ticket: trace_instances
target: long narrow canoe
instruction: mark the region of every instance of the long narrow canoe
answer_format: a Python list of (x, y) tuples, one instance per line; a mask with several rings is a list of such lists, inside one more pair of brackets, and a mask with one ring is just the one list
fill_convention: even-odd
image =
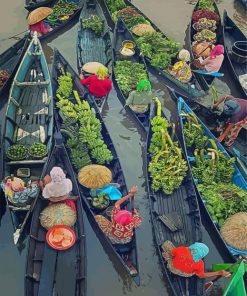
[[(3, 147), (2, 151), (4, 164), (3, 168), (4, 176), (22, 176), (18, 169), (30, 169), (30, 177), (22, 178), (26, 182), (30, 180), (39, 180), (44, 166), (47, 160), (47, 156), (41, 159), (36, 159), (29, 155), (26, 159), (17, 161), (12, 160), (7, 157), (6, 152), (11, 145), (18, 144), (26, 145), (28, 147), (35, 142), (43, 143), (47, 146), (48, 152), (50, 151), (53, 131), (53, 112), (52, 89), (47, 63), (40, 43), (38, 39), (34, 38), (28, 47), (21, 63), (14, 78), (9, 95), (9, 99), (6, 112), (5, 123), (3, 138)], [(35, 198), (31, 204), (24, 206), (16, 205), (6, 197), (7, 206), (10, 212), (16, 236), (14, 239), (16, 244), (35, 203)]]
[[(92, 225), (100, 239), (102, 244), (120, 262), (126, 271), (130, 274), (129, 263), (138, 271), (132, 277), (136, 284), (140, 285), (140, 279), (138, 262), (137, 241), (135, 230), (131, 243), (126, 246), (122, 245), (120, 246), (112, 244), (110, 240), (105, 235), (100, 228), (94, 217), (96, 213), (89, 202), (86, 197), (90, 196), (90, 190), (80, 185), (79, 186), (85, 210)], [(124, 197), (128, 192), (124, 176), (118, 156), (106, 127), (94, 100), (89, 96), (86, 97), (91, 107), (95, 109), (96, 117), (100, 120), (102, 129), (100, 130), (104, 140), (114, 159), (106, 166), (111, 170), (113, 178), (112, 182), (117, 183), (121, 186), (119, 189)], [(66, 72), (71, 72), (73, 79), (73, 89), (76, 90), (81, 98), (85, 98), (85, 88), (81, 84), (78, 76), (73, 69), (58, 51), (55, 48), (52, 71), (53, 91), (55, 95), (58, 85), (57, 80), (61, 73), (59, 69), (62, 67)], [(124, 207), (131, 212), (134, 207), (132, 199), (125, 202)], [(63, 120), (55, 111), (55, 115), (57, 125), (60, 126), (63, 124)], [(76, 103), (75, 99), (71, 97), (71, 102)]]
[[(116, 26), (114, 32), (113, 44), (114, 50), (114, 70), (116, 66), (116, 62), (122, 60), (121, 56), (119, 52), (119, 51), (122, 46), (122, 42), (125, 40), (129, 40), (134, 41), (131, 34), (130, 33), (127, 29), (121, 18), (119, 18)], [(143, 113), (137, 113), (133, 111), (127, 105), (125, 108), (130, 112), (131, 112), (145, 132), (147, 132), (149, 127), (150, 112), (150, 108), (147, 112)], [(123, 106), (125, 106), (126, 101), (127, 97), (121, 89), (118, 84), (115, 70), (114, 71), (114, 81), (115, 83), (118, 96)], [(147, 74), (148, 76), (148, 73), (144, 59), (136, 51), (133, 56), (128, 58), (128, 61), (141, 64), (143, 65), (143, 69), (146, 69)], [(133, 86), (133, 90), (136, 90), (136, 86), (134, 82)]]
[[(81, 12), (79, 23), (77, 45), (77, 52), (78, 72), (81, 73), (83, 72), (84, 75), (89, 76), (89, 73), (82, 71), (82, 67), (87, 63), (93, 62), (97, 62), (102, 64), (108, 68), (111, 79), (112, 69), (112, 62), (113, 58), (111, 37), (108, 25), (104, 15), (102, 9), (97, 0), (92, 0), (86, 2)], [(103, 22), (103, 32), (98, 36), (92, 29), (84, 29), (81, 22), (93, 16), (100, 18)], [(98, 105), (101, 113), (108, 96), (105, 97), (96, 101), (97, 105)]]
[[(195, 75), (202, 88), (206, 91), (210, 89), (209, 88), (213, 82), (215, 77), (214, 76), (204, 75), (199, 74), (195, 73)], [(195, 58), (192, 50), (192, 45), (194, 41), (193, 37), (197, 32), (193, 27), (193, 22), (191, 17), (191, 19), (189, 31), (189, 48), (191, 55), (192, 59), (194, 59)], [(216, 35), (217, 35), (217, 39), (216, 44), (222, 44), (222, 46), (224, 41), (223, 38), (222, 27), (221, 20), (220, 22), (217, 26)], [(217, 6), (215, 2), (214, 3), (214, 12), (218, 14), (220, 18), (220, 13)], [(198, 11), (198, 7), (199, 1), (198, 1), (193, 10), (192, 15), (197, 9)]]
[[(178, 98), (176, 93), (173, 91), (173, 96), (177, 97), (178, 103), (178, 110), (180, 126), (182, 134), (184, 145), (186, 156), (191, 167), (194, 161), (194, 157), (193, 150), (190, 148), (186, 147), (185, 142), (185, 138), (183, 129), (184, 129), (185, 118), (182, 114), (193, 114), (196, 116), (194, 113), (182, 98)], [(230, 250), (224, 241), (221, 235), (217, 226), (213, 221), (208, 211), (201, 195), (198, 192), (199, 202), (202, 207), (204, 216), (209, 224), (212, 231), (217, 239), (221, 245), (221, 249), (229, 252), (230, 256)], [(234, 165), (235, 171), (232, 180), (233, 183), (247, 192), (247, 183), (235, 163)], [(228, 158), (231, 158), (227, 152), (201, 120), (197, 118), (205, 133), (208, 138), (213, 140), (216, 144), (218, 149)], [(232, 260), (236, 260), (234, 256), (236, 253), (241, 254), (245, 253), (240, 251), (236, 250), (232, 254)], [(196, 180), (195, 182), (196, 186), (197, 184)]]
[[(147, 156), (147, 165), (146, 169), (148, 178), (147, 179), (149, 201), (156, 245), (163, 271), (170, 285), (172, 291), (174, 296), (188, 295), (193, 296), (202, 295), (203, 289), (203, 281), (195, 276), (188, 278), (178, 276), (170, 272), (162, 255), (162, 251), (161, 246), (166, 240), (170, 240), (175, 246), (189, 246), (192, 244), (201, 240), (201, 218), (195, 190), (192, 177), (189, 170), (183, 181), (181, 186), (170, 195), (165, 194), (160, 190), (156, 192), (151, 188), (151, 178), (148, 169), (151, 159), (151, 155), (149, 149), (153, 132), (150, 125), (148, 134), (146, 150)], [(151, 119), (157, 114), (156, 105), (151, 112)], [(169, 228), (169, 224), (176, 225), (175, 229)], [(165, 224), (163, 218), (171, 222), (167, 225)], [(169, 127), (169, 134), (172, 135), (172, 129)], [(178, 140), (175, 134), (174, 141)], [(163, 111), (162, 113), (161, 117), (164, 117)]]
[(83, 218), (84, 213), (76, 178), (64, 145), (61, 141), (56, 143), (43, 171), (42, 177), (50, 173), (51, 169), (55, 166), (61, 167), (66, 174), (66, 177), (70, 179), (73, 187), (72, 196), (79, 196), (76, 201), (77, 219), (75, 225), (72, 227), (75, 232), (77, 240), (75, 244), (70, 249), (63, 251), (58, 251), (51, 248), (46, 241), (46, 236), (47, 230), (41, 226), (39, 217), (42, 210), (49, 205), (49, 201), (39, 196), (34, 209), (31, 226), (26, 266), (25, 285), (25, 296), (31, 296), (73, 295), (78, 296), (86, 296), (86, 257), (85, 236)]
[(246, 63), (239, 63), (235, 61), (233, 55), (232, 51), (232, 47), (236, 41), (242, 41), (246, 43), (247, 45), (247, 39), (246, 37), (239, 28), (227, 14), (227, 10), (224, 10), (223, 17), (223, 34), (225, 50), (225, 57), (228, 59), (229, 63), (229, 67), (232, 74), (232, 78), (237, 86), (239, 91), (241, 92), (242, 99), (247, 99), (247, 89), (244, 88), (241, 84), (239, 80), (239, 76), (246, 74), (247, 74), (247, 70)]
[[(73, 3), (77, 5), (77, 10), (76, 8), (72, 14), (71, 14), (67, 20), (62, 20), (56, 19), (58, 20), (54, 21), (49, 20), (49, 17), (44, 20), (45, 24), (48, 25), (53, 28), (53, 30), (38, 38), (41, 40), (47, 39), (55, 34), (62, 29), (69, 26), (70, 25), (74, 24), (79, 17), (81, 10), (85, 2), (84, 0), (71, 0), (66, 2), (71, 3)], [(53, 3), (48, 6), (52, 8), (53, 8), (54, 5), (58, 4), (60, 0), (55, 1), (57, 2), (51, 2)]]
[[(193, 97), (199, 97), (204, 95), (206, 93), (201, 89), (193, 73), (193, 77), (190, 82), (191, 83), (184, 83), (178, 80), (173, 77), (168, 73), (159, 68), (152, 66), (149, 58), (145, 57), (146, 63), (147, 61), (148, 70), (149, 70), (157, 75), (161, 76), (164, 80), (166, 84), (167, 84), (171, 87), (181, 92), (182, 91), (184, 95), (189, 95)], [(107, 5), (107, 1), (105, 0), (98, 0), (102, 7), (109, 25), (112, 29), (113, 30), (115, 26), (112, 16), (109, 9)], [(126, 4), (125, 5), (133, 8), (141, 15), (146, 18), (147, 22), (148, 20), (152, 26), (155, 30), (163, 35), (163, 37), (167, 38), (167, 37), (152, 21), (137, 8), (134, 4), (127, 0), (122, 1)]]
[(29, 43), (28, 37), (24, 37), (9, 48), (0, 55), (0, 71), (3, 70), (7, 71), (8, 75), (8, 79), (1, 85), (0, 86), (0, 95), (5, 91), (10, 84), (14, 76), (18, 66), (26, 50)]
[(26, 0), (25, 3), (25, 9), (29, 10), (30, 11), (35, 9), (39, 7), (46, 6), (50, 4), (56, 0)]
[(228, 268), (229, 270), (232, 274), (230, 279), (229, 282), (224, 290), (224, 292), (223, 296), (230, 296), (241, 295), (245, 296), (246, 294), (246, 285), (247, 281), (246, 280), (247, 264), (242, 261), (240, 263), (236, 265), (232, 265), (232, 269), (229, 269), (230, 268), (229, 264), (217, 264), (213, 265), (213, 271), (217, 271), (221, 270), (226, 269)]

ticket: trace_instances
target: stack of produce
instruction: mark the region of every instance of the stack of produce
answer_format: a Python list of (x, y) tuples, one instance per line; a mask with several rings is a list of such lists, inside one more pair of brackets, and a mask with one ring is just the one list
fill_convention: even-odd
[(234, 163), (234, 158), (227, 158), (217, 147), (216, 143), (211, 139), (207, 138), (202, 127), (196, 118), (194, 114), (182, 114), (182, 116), (186, 118), (186, 122), (184, 124), (184, 128), (185, 142), (187, 147), (194, 150), (194, 155), (195, 159), (192, 168), (193, 177), (197, 180), (199, 191), (206, 202), (206, 206), (213, 220), (217, 222), (220, 227), (228, 217), (238, 212), (245, 211), (247, 202), (247, 192), (232, 183), (233, 174), (235, 170), (233, 165)]
[(72, 162), (76, 169), (79, 170), (83, 167), (91, 163), (92, 159), (98, 164), (103, 164), (112, 161), (113, 157), (110, 150), (109, 150), (104, 142), (101, 132), (101, 123), (96, 117), (94, 108), (91, 108), (87, 101), (83, 100), (81, 101), (77, 92), (78, 91), (73, 91), (74, 99), (76, 103), (71, 102), (71, 98), (73, 84), (71, 74), (61, 69), (63, 74), (58, 78), (59, 87), (56, 93), (58, 100), (56, 104), (62, 114), (64, 121), (65, 128), (62, 132), (66, 132), (70, 139), (66, 142), (70, 149)]
[(106, 0), (107, 5), (111, 13), (113, 13), (122, 9), (126, 7), (125, 2), (124, 4), (123, 0)]
[(116, 64), (115, 68), (116, 82), (117, 80), (119, 86), (122, 91), (126, 96), (128, 95), (130, 91), (135, 90), (137, 85), (138, 81), (144, 79), (148, 79), (148, 76), (144, 65), (142, 64), (136, 63), (129, 61), (117, 61)]
[(98, 36), (99, 36), (103, 33), (104, 27), (104, 23), (102, 19), (98, 16), (96, 15), (92, 15), (87, 19), (83, 19), (81, 22), (82, 28), (85, 29), (90, 29)]
[(46, 156), (48, 152), (48, 150), (46, 146), (46, 145), (43, 144), (38, 142), (33, 142), (31, 146), (29, 148), (29, 155), (32, 157), (36, 158), (40, 158)]
[(150, 143), (149, 151), (152, 155), (148, 170), (150, 174), (152, 181), (152, 189), (155, 191), (162, 190), (166, 194), (172, 194), (174, 190), (180, 186), (186, 174), (187, 169), (187, 165), (185, 161), (182, 156), (182, 150), (178, 147), (178, 143), (173, 141), (170, 136), (168, 132), (168, 123), (166, 119), (161, 116), (161, 104), (157, 97), (156, 99), (157, 107), (157, 115), (151, 120), (152, 132), (151, 145)]
[(15, 145), (11, 145), (7, 150), (6, 154), (9, 159), (14, 160), (22, 160), (26, 158), (28, 154), (28, 148), (26, 146), (18, 144), (13, 144)]
[(8, 80), (9, 76), (8, 72), (5, 70), (0, 70), (0, 87), (2, 87), (7, 80)]
[[(78, 5), (76, 3), (72, 2), (68, 2), (64, 0), (60, 0), (52, 7), (53, 11), (52, 14), (49, 15), (47, 19), (51, 22), (54, 22), (58, 20), (58, 19), (63, 20), (59, 17), (62, 16), (68, 16), (74, 13), (75, 12), (73, 11), (78, 9)], [(67, 18), (63, 19), (66, 20)]]
[(104, 193), (100, 193), (102, 194), (98, 194), (96, 197), (88, 198), (86, 199), (91, 200), (91, 202), (92, 206), (96, 208), (101, 210), (105, 209), (109, 206), (110, 202), (108, 195), (109, 194)]

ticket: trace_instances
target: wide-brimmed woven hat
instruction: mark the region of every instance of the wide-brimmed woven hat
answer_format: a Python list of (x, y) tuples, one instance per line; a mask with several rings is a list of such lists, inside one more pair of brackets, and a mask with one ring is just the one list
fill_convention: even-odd
[(221, 232), (222, 236), (227, 244), (231, 247), (242, 251), (247, 251), (247, 212), (240, 212), (231, 216), (227, 219), (226, 220), (221, 228)]
[(48, 7), (40, 7), (34, 10), (28, 15), (27, 19), (28, 25), (33, 25), (43, 20), (53, 12), (53, 9), (52, 9)]
[(43, 210), (40, 214), (40, 222), (43, 227), (48, 230), (52, 227), (59, 225), (63, 225), (71, 227), (75, 224), (76, 220), (76, 212), (69, 206), (64, 203), (56, 203), (58, 204), (54, 204), (50, 205)]
[(84, 64), (82, 68), (82, 70), (88, 73), (92, 74), (96, 74), (98, 70), (101, 66), (105, 66), (104, 65), (98, 62), (89, 62), (85, 64)]
[(111, 182), (112, 178), (112, 174), (110, 170), (106, 167), (105, 166), (92, 164), (93, 165), (88, 165), (84, 167), (79, 171), (78, 176), (78, 180), (80, 184), (87, 188), (95, 189), (104, 187), (105, 186)]
[(136, 35), (139, 36), (145, 35), (143, 34), (147, 33), (151, 33), (155, 32), (155, 30), (151, 25), (147, 24), (139, 24), (132, 27), (131, 31)]

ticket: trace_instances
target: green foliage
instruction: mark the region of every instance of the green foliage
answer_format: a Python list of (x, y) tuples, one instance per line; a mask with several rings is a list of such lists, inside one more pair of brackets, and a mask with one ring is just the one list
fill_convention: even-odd
[(106, 0), (106, 3), (111, 13), (113, 13), (126, 7), (125, 3), (121, 0)]
[(247, 193), (242, 189), (231, 183), (213, 183), (208, 185), (200, 184), (198, 185), (198, 189), (202, 196), (206, 201), (206, 206), (210, 214), (212, 219), (214, 220), (221, 226), (226, 219), (230, 216), (238, 212), (246, 211), (247, 199)]
[(117, 61), (115, 66), (116, 80), (117, 81), (120, 88), (125, 95), (128, 95), (129, 92), (136, 89), (137, 84), (139, 80), (144, 79), (148, 79), (148, 78), (145, 66), (142, 64), (136, 63), (129, 61)]
[(155, 154), (160, 151), (160, 150), (162, 147), (162, 135), (161, 131), (164, 130), (166, 130), (168, 127), (168, 121), (164, 118), (160, 116), (155, 116), (151, 121), (152, 130), (153, 134), (152, 133), (151, 143), (149, 147), (149, 152), (153, 154)]
[(200, 149), (204, 148), (208, 140), (208, 137), (204, 135), (204, 131), (202, 127), (198, 122), (196, 118), (196, 123), (191, 115), (189, 116), (188, 117), (188, 121), (184, 124), (184, 128), (185, 142), (187, 147), (192, 147), (194, 144), (196, 148)]
[(87, 19), (82, 20), (82, 28), (87, 29), (92, 29), (95, 33), (95, 34), (99, 36), (103, 33), (104, 27), (104, 23), (102, 19), (96, 15), (92, 15)]
[(150, 59), (151, 59), (151, 63), (156, 67), (158, 67), (162, 69), (166, 69), (170, 64), (171, 58), (175, 57), (177, 55), (179, 48), (179, 43), (167, 38), (161, 33), (157, 32), (152, 32), (154, 33), (147, 33), (137, 39), (137, 44), (143, 54)]
[(112, 153), (111, 152), (104, 143), (102, 146), (98, 146), (92, 149), (90, 153), (92, 158), (95, 159), (97, 164), (102, 164), (111, 162), (113, 159)]
[[(86, 145), (84, 145), (80, 143), (79, 142), (76, 146), (70, 147), (70, 151), (71, 161), (76, 170), (78, 171), (85, 166), (90, 164), (92, 163)], [(67, 142), (68, 147), (71, 143), (68, 143), (69, 139)]]
[(214, 6), (214, 0), (200, 0), (198, 4), (198, 9), (205, 9), (209, 11), (213, 12), (215, 11)]
[(59, 95), (64, 98), (68, 99), (70, 96), (72, 92), (73, 83), (72, 81), (72, 77), (71, 73), (67, 72), (63, 75), (59, 76), (58, 80), (59, 86), (57, 90), (56, 94)]

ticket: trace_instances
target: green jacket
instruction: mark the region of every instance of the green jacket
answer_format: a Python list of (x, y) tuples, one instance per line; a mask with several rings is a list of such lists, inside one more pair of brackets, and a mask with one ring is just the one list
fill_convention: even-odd
[(147, 105), (151, 103), (154, 96), (152, 92), (150, 91), (144, 91), (140, 92), (136, 91), (132, 91), (129, 95), (128, 99), (126, 101), (126, 105)]

